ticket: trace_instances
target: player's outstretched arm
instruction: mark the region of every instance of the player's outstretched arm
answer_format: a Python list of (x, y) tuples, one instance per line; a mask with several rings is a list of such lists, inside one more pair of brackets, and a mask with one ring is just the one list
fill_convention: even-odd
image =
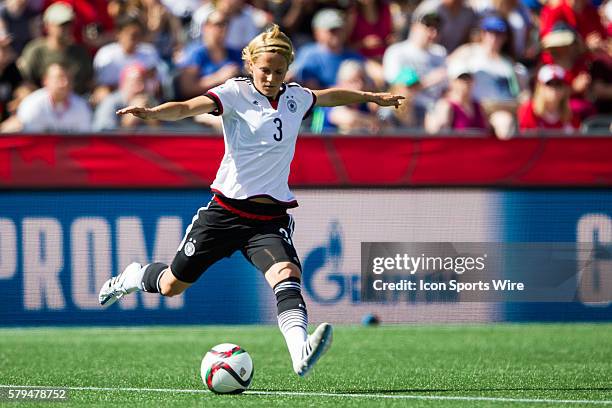
[(169, 102), (150, 108), (134, 106), (129, 106), (121, 109), (116, 112), (117, 115), (131, 114), (142, 119), (153, 119), (169, 121), (174, 121), (201, 114), (213, 112), (217, 109), (216, 103), (210, 98), (206, 96), (199, 96), (182, 102)]
[(401, 100), (405, 98), (400, 95), (394, 95), (390, 93), (377, 93), (362, 91), (358, 91), (339, 88), (329, 88), (331, 89), (317, 90), (313, 91), (317, 98), (316, 106), (333, 106), (348, 105), (356, 103), (361, 103), (372, 102), (382, 106), (392, 106), (399, 107)]

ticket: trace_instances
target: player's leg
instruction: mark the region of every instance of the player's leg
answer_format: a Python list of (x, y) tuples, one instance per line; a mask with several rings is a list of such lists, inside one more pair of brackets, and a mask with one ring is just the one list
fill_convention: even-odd
[(277, 302), (277, 315), (279, 327), (285, 339), (292, 359), (294, 371), (301, 376), (306, 375), (317, 361), (327, 350), (331, 344), (332, 338), (332, 328), (330, 324), (324, 323), (318, 327), (312, 335), (308, 337), (307, 328), (308, 318), (306, 305), (301, 292), (301, 268), (297, 254), (292, 241), (293, 219), (288, 216), (283, 219), (267, 223), (265, 227), (261, 228), (261, 232), (250, 238), (243, 252), (247, 258), (259, 269), (265, 273), (266, 280), (273, 289)]
[(295, 367), (302, 359), (307, 338), (307, 329), (308, 319), (306, 305), (301, 293), (301, 273), (299, 268), (296, 264), (289, 262), (279, 262), (272, 265), (265, 273), (265, 278), (274, 292), (277, 304), (277, 315), (278, 325), (285, 339), (290, 354)]
[(176, 278), (168, 265), (161, 263), (154, 263), (143, 266), (138, 263), (132, 263), (126, 267), (121, 274), (106, 281), (99, 293), (99, 301), (102, 306), (109, 306), (125, 295), (139, 291), (144, 291), (150, 293), (159, 293), (164, 296), (175, 296), (180, 294), (189, 287), (192, 283), (182, 281)]
[(127, 266), (121, 274), (108, 280), (103, 286), (99, 294), (99, 300), (102, 306), (109, 306), (125, 295), (139, 291), (150, 293), (158, 293), (164, 296), (173, 296), (181, 294), (196, 281), (207, 268), (218, 260), (231, 254), (228, 236), (218, 236), (218, 225), (224, 221), (223, 209), (217, 208), (212, 203), (208, 206), (200, 209), (187, 229), (185, 236), (179, 247), (171, 265), (157, 262), (142, 266), (138, 263), (133, 263)]

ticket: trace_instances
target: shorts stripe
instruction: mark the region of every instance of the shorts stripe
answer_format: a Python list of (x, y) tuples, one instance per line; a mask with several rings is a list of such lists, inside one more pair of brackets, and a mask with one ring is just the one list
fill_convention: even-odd
[(295, 224), (293, 216), (291, 214), (287, 214), (289, 215), (289, 222), (288, 227), (290, 234), (291, 237), (293, 237), (294, 229)]
[(186, 229), (185, 235), (184, 236), (178, 248), (177, 247), (177, 252), (179, 252), (182, 250), (188, 235), (193, 227), (194, 222), (199, 218), (200, 211), (208, 209), (210, 205), (213, 201), (213, 199), (211, 199), (209, 203), (204, 207), (200, 207), (197, 211), (193, 218), (191, 223)]

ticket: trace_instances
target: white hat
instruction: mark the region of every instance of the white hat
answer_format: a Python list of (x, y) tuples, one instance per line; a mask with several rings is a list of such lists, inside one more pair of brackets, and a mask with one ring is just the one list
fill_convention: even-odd
[(473, 75), (472, 69), (465, 64), (463, 63), (453, 63), (448, 66), (447, 71), (448, 76), (450, 80), (458, 79), (460, 76), (465, 75)]
[(576, 41), (576, 36), (574, 32), (569, 30), (558, 29), (560, 30), (554, 30), (550, 32), (543, 37), (541, 41), (542, 47), (546, 49), (547, 48), (562, 47), (571, 45)]
[(541, 67), (538, 73), (537, 78), (538, 81), (545, 84), (553, 80), (565, 80), (566, 72), (563, 68), (557, 65), (549, 64), (550, 65), (545, 65)]
[(313, 28), (318, 29), (325, 29), (330, 30), (340, 28), (345, 25), (344, 16), (340, 10), (331, 8), (323, 9), (316, 13), (312, 21)]
[(57, 25), (61, 25), (74, 20), (75, 14), (72, 6), (66, 3), (62, 2), (54, 3), (47, 8), (44, 13), (43, 20), (45, 23)]

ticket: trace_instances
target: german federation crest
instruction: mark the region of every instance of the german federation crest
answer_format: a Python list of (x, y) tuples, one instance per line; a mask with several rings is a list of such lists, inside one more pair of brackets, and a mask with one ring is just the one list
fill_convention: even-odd
[(194, 239), (189, 239), (187, 243), (185, 244), (184, 248), (184, 252), (186, 256), (191, 257), (195, 252), (195, 246), (193, 240)]
[(289, 111), (293, 113), (295, 113), (297, 110), (297, 104), (294, 99), (289, 99), (287, 102), (287, 106)]

